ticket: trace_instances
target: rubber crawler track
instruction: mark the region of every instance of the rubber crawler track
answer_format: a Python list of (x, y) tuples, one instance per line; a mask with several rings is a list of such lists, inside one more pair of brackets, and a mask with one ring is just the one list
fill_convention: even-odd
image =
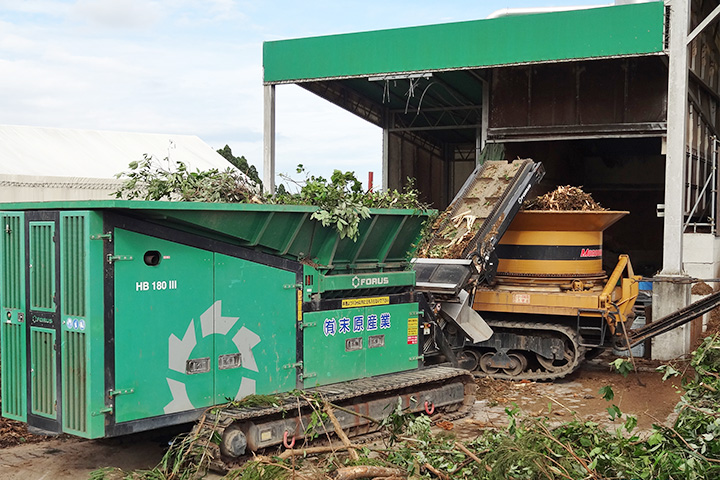
[[(307, 389), (306, 392), (309, 397), (318, 394), (328, 402), (340, 405), (355, 398), (368, 396), (394, 398), (399, 393), (408, 391), (415, 387), (422, 389), (433, 383), (442, 384), (457, 382), (464, 384), (464, 397), (462, 402), (449, 405), (439, 409), (443, 420), (454, 420), (466, 416), (475, 402), (476, 381), (469, 371), (440, 365), (393, 374), (385, 375)], [(215, 434), (222, 436), (222, 430), (233, 423), (251, 420), (259, 425), (282, 414), (291, 415), (311, 407), (305, 399), (289, 395), (280, 405), (268, 407), (230, 408), (211, 410), (195, 427), (192, 434), (202, 444), (208, 444), (208, 453), (211, 458), (210, 466), (212, 470), (223, 472), (240, 465), (253, 456), (248, 454), (236, 459), (223, 458), (217, 445), (203, 440), (211, 438)], [(363, 441), (371, 441), (384, 435), (382, 432), (372, 431), (374, 426), (350, 428), (345, 432), (350, 437)], [(322, 445), (328, 438), (321, 434), (311, 445)], [(267, 447), (267, 451), (276, 452), (278, 447)], [(303, 440), (303, 447), (309, 444)]]
[[(534, 330), (538, 332), (549, 332), (556, 335), (559, 334), (565, 337), (570, 341), (575, 353), (573, 360), (557, 371), (551, 372), (540, 369), (535, 371), (531, 370), (527, 370), (517, 375), (510, 375), (502, 373), (490, 374), (480, 371), (474, 371), (473, 374), (479, 377), (486, 377), (516, 381), (521, 380), (553, 380), (562, 378), (576, 370), (584, 359), (586, 351), (585, 348), (580, 346), (579, 338), (575, 329), (565, 325), (531, 322), (496, 320), (487, 320), (488, 325), (496, 331), (501, 329), (510, 331), (527, 330)], [(534, 353), (530, 352), (528, 353), (534, 355)]]

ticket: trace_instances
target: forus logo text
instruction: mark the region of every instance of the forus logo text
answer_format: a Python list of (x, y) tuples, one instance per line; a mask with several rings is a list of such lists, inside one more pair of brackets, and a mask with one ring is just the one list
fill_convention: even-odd
[(352, 284), (353, 288), (364, 288), (378, 286), (382, 286), (389, 285), (389, 277), (362, 277), (355, 276), (352, 280)]

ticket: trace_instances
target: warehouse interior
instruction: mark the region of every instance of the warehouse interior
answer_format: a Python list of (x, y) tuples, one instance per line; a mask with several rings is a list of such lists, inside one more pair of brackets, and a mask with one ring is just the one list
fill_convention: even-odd
[[(719, 277), (720, 257), (716, 225), (718, 179), (716, 173), (720, 57), (716, 2), (693, 0), (686, 4), (689, 20), (687, 41), (687, 96), (684, 141), (686, 155), (682, 165), (666, 172), (668, 141), (670, 22), (674, 4), (683, 6), (683, 2), (623, 2), (600, 8), (515, 15), (508, 11), (494, 18), (456, 23), (271, 42), (264, 44), (265, 124), (265, 183), (272, 186), (274, 139), (274, 88), (284, 84), (296, 84), (383, 129), (383, 188), (401, 188), (407, 176), (414, 178), (426, 201), (443, 210), (478, 163), (488, 159), (531, 158), (544, 164), (547, 172), (538, 194), (562, 185), (581, 186), (606, 208), (631, 212), (606, 232), (604, 254), (612, 264), (618, 253), (630, 253), (636, 271), (647, 278), (667, 269), (667, 254), (683, 257), (667, 232), (669, 221), (664, 210), (681, 212), (681, 230), (687, 249), (701, 247), (702, 255), (685, 254), (683, 272), (701, 278)], [(667, 193), (671, 184), (682, 184), (682, 205), (677, 205)]]

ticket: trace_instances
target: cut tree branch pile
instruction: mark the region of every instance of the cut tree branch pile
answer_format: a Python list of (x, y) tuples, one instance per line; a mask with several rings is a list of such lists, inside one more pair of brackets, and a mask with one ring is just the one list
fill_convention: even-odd
[[(463, 258), (466, 249), (480, 232), (490, 232), (483, 234), (487, 237), (497, 234), (497, 224), (489, 229), (484, 224), (494, 208), (495, 202), (502, 192), (501, 186), (507, 183), (514, 172), (509, 170), (499, 177), (502, 185), (481, 181), (491, 179), (495, 171), (491, 170), (488, 174), (480, 178), (478, 183), (464, 198), (456, 200), (435, 221), (415, 256), (423, 258)], [(551, 192), (527, 201), (523, 204), (523, 210), (566, 211), (601, 211), (606, 210), (580, 187), (570, 186), (560, 186)], [(505, 164), (495, 168), (510, 168), (511, 164)], [(491, 194), (487, 193), (488, 187), (492, 187)]]
[(581, 187), (567, 186), (560, 186), (556, 189), (546, 194), (527, 201), (523, 206), (523, 210), (567, 211), (600, 211), (607, 210), (594, 200), (590, 194), (583, 191)]

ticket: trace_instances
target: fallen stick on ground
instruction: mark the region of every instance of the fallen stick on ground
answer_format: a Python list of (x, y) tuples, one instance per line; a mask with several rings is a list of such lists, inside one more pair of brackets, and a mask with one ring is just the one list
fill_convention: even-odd
[(428, 463), (425, 463), (424, 466), (426, 469), (442, 480), (449, 480), (448, 476), (442, 472), (441, 472)]
[(336, 434), (343, 443), (348, 450), (351, 459), (355, 461), (359, 460), (359, 456), (356, 450), (352, 447), (349, 439), (343, 430), (339, 422), (335, 416), (333, 412), (333, 407), (327, 402), (325, 402), (324, 407), (324, 411), (328, 416), (332, 423)]
[[(473, 453), (468, 449), (461, 443), (459, 442), (455, 442), (455, 446), (460, 450), (466, 455), (480, 465), (483, 465), (483, 462)], [(487, 451), (487, 450), (483, 452), (481, 453), (486, 453)]]
[(406, 478), (403, 472), (399, 469), (379, 466), (362, 466), (345, 467), (339, 468), (335, 473), (335, 480), (353, 480), (369, 478), (380, 478), (384, 479), (393, 478)]
[(306, 448), (292, 449), (288, 449), (281, 453), (278, 458), (282, 459), (286, 459), (291, 457), (295, 455), (301, 455), (299, 456), (308, 455), (328, 453), (340, 450), (346, 450), (350, 448), (358, 449), (362, 447), (357, 446), (359, 445), (341, 446), (332, 445), (330, 446), (312, 447)]

